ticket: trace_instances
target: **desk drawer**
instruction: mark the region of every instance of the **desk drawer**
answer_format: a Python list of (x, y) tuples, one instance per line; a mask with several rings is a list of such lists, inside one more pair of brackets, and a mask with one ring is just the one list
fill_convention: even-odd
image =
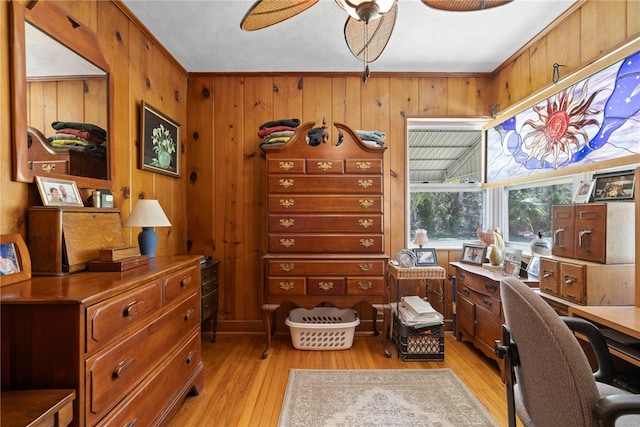
[(384, 284), (385, 282), (383, 277), (371, 277), (363, 276), (365, 277), (347, 278), (347, 295), (384, 295)]
[(270, 194), (297, 194), (301, 193), (312, 194), (380, 194), (383, 192), (382, 183), (382, 176), (336, 176), (324, 177), (297, 175), (290, 175), (286, 177), (280, 176), (270, 176), (268, 179), (268, 190)]
[(303, 277), (270, 277), (268, 280), (268, 295), (283, 295), (300, 296), (305, 295), (306, 289), (305, 285), (307, 280)]
[(315, 260), (311, 259), (305, 260), (292, 259), (272, 260), (267, 261), (268, 276), (301, 276), (312, 275), (335, 276), (339, 275), (350, 276), (359, 276), (366, 275), (381, 276), (385, 274), (386, 260), (370, 259), (363, 258), (354, 260)]
[(559, 263), (557, 261), (542, 257), (540, 258), (540, 288), (542, 292), (558, 296), (560, 293), (559, 279), (560, 275)]
[(560, 281), (561, 296), (570, 301), (581, 304), (585, 304), (586, 294), (585, 290), (586, 274), (586, 267), (583, 265), (572, 264), (563, 262), (560, 265)]
[(383, 212), (383, 199), (381, 195), (368, 194), (359, 196), (351, 195), (327, 195), (323, 196), (317, 195), (268, 195), (268, 212), (271, 213), (338, 213), (359, 213), (370, 214)]
[(346, 291), (345, 277), (323, 277), (321, 278), (309, 278), (307, 281), (307, 295), (315, 296), (336, 295), (345, 295)]
[(269, 252), (274, 253), (362, 253), (382, 254), (384, 250), (383, 234), (292, 234), (287, 234), (269, 235)]
[(219, 293), (217, 289), (203, 296), (202, 297), (202, 305), (201, 309), (202, 313), (202, 319), (207, 319), (211, 317), (216, 312), (218, 308), (219, 298)]
[(467, 298), (478, 306), (482, 307), (488, 311), (500, 317), (501, 309), (501, 300), (476, 292), (465, 285), (461, 291), (461, 292)]
[(150, 324), (134, 334), (112, 346), (107, 350), (87, 359), (85, 372), (86, 392), (85, 400), (86, 408), (87, 424), (92, 424), (106, 413), (123, 397), (163, 359), (174, 345), (184, 339), (184, 330), (192, 330), (198, 327), (200, 323), (199, 298), (194, 294), (190, 298)]
[(467, 273), (463, 273), (463, 284), (473, 291), (489, 296), (493, 298), (500, 298), (500, 294), (499, 283), (488, 278), (481, 276)]
[(92, 306), (87, 308), (86, 323), (87, 334), (86, 339), (87, 352), (92, 353), (103, 346), (116, 337), (120, 337), (126, 328), (133, 327), (140, 324), (147, 319), (149, 315), (158, 310), (161, 306), (160, 287), (160, 280), (155, 280), (120, 296)]
[(199, 268), (195, 266), (188, 269), (166, 276), (163, 286), (164, 302), (170, 302), (179, 298), (182, 296), (185, 297), (190, 294), (196, 293), (199, 291), (200, 281), (200, 272)]

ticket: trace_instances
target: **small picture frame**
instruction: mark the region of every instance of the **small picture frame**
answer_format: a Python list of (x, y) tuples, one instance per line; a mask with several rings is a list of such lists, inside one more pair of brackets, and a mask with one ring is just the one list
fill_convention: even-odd
[(519, 277), (521, 265), (522, 257), (522, 250), (518, 249), (506, 248), (505, 251), (503, 263), (503, 275), (514, 277)]
[(463, 244), (461, 257), (460, 261), (464, 263), (472, 264), (482, 266), (486, 255), (487, 248), (485, 245), (475, 244), (467, 244)]
[(539, 278), (540, 268), (540, 257), (538, 256), (533, 255), (529, 261), (528, 265), (526, 270), (529, 277)]
[(181, 157), (180, 134), (180, 124), (174, 121), (144, 101), (142, 101), (141, 108), (140, 161), (140, 169), (177, 177), (181, 177)]
[(396, 258), (398, 262), (400, 267), (407, 268), (415, 266), (415, 253), (411, 250), (407, 249), (403, 249), (397, 253)]
[(74, 206), (83, 207), (84, 205), (76, 184), (75, 181), (52, 178), (40, 176), (36, 176), (35, 178), (42, 201), (44, 206)]
[(612, 201), (621, 200), (632, 201), (634, 198), (635, 174), (633, 170), (628, 171), (608, 173), (594, 174), (594, 179), (595, 183), (593, 191), (594, 201)]
[(9, 234), (0, 236), (0, 286), (10, 285), (16, 283), (27, 280), (31, 278), (31, 262), (27, 247), (24, 240), (20, 234)]
[(575, 196), (574, 197), (573, 203), (589, 203), (591, 200), (593, 192), (593, 187), (596, 180), (592, 180), (587, 182), (581, 181)]
[(437, 256), (435, 248), (414, 248), (413, 250), (416, 256), (415, 265), (421, 267), (434, 266), (438, 266)]

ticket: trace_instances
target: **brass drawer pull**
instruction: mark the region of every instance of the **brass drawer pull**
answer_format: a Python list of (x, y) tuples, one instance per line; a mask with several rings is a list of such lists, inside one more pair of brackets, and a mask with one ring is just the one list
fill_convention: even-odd
[(284, 170), (287, 171), (293, 168), (294, 167), (294, 163), (290, 161), (286, 162), (285, 161), (281, 161), (280, 163), (279, 161), (279, 167)]
[(370, 247), (374, 245), (374, 239), (360, 239), (360, 245), (366, 248)]
[(120, 378), (123, 371), (128, 365), (134, 361), (134, 359), (132, 358), (127, 358), (119, 363), (114, 370), (112, 374), (113, 378)]
[(188, 309), (184, 317), (185, 322), (186, 321), (189, 321), (192, 316), (192, 314), (196, 311), (193, 309)]
[(290, 290), (294, 288), (294, 282), (279, 282), (279, 287), (284, 290), (286, 291)]
[(126, 307), (123, 311), (123, 317), (132, 317), (136, 315), (139, 312), (138, 307), (143, 307), (144, 305), (144, 301), (131, 301)]
[(484, 298), (483, 301), (484, 304), (489, 307), (492, 307), (492, 301), (489, 299), (488, 298)]
[(367, 228), (373, 225), (373, 220), (371, 219), (359, 219), (358, 223), (359, 223), (360, 226), (366, 229)]
[(469, 294), (470, 296), (470, 290), (468, 288), (464, 288), (462, 291), (462, 293), (468, 296)]
[(577, 278), (575, 276), (565, 275), (565, 284), (568, 285), (572, 285), (573, 283), (577, 282)]
[(365, 291), (368, 290), (372, 289), (373, 285), (372, 282), (358, 282), (358, 288)]
[(328, 162), (324, 161), (322, 162), (318, 162), (318, 168), (323, 170), (326, 171), (332, 168), (333, 165), (332, 162)]
[(359, 186), (366, 189), (372, 186), (373, 185), (373, 181), (370, 179), (359, 179), (358, 182)]
[(367, 272), (371, 270), (372, 270), (372, 264), (359, 264), (359, 269), (360, 267), (361, 271)]
[(373, 200), (369, 199), (360, 199), (359, 202), (360, 206), (361, 206), (364, 208), (369, 208), (373, 206), (374, 204)]
[(295, 239), (280, 239), (280, 243), (282, 247), (283, 246), (287, 248), (291, 247), (295, 245)]
[(283, 218), (279, 220), (280, 224), (280, 225), (286, 228), (288, 228), (294, 225), (295, 224), (295, 220), (293, 219), (287, 219)]
[(584, 244), (584, 240), (583, 238), (586, 233), (587, 235), (592, 233), (592, 229), (588, 228), (579, 232), (579, 247), (589, 254), (590, 250), (591, 249), (586, 248)]
[(294, 180), (292, 179), (280, 179), (279, 182), (280, 186), (286, 188), (288, 188), (294, 185)]
[(333, 288), (333, 282), (319, 282), (319, 288), (325, 291), (327, 291)]
[(370, 168), (371, 168), (371, 162), (357, 162), (356, 165), (357, 168), (361, 170), (366, 170)]
[(282, 271), (286, 272), (290, 272), (294, 270), (295, 266), (293, 263), (288, 263), (286, 264), (280, 264), (280, 267)]
[(295, 203), (293, 199), (280, 199), (280, 201), (279, 202), (282, 207), (287, 208), (294, 206), (294, 202)]
[(548, 270), (543, 270), (544, 273), (543, 276), (544, 279), (547, 279), (554, 276), (553, 272)]

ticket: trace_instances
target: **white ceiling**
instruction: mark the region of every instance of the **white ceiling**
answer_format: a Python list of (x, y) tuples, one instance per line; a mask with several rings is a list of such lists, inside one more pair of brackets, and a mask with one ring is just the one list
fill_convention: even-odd
[[(347, 15), (333, 0), (323, 0), (301, 14), (274, 26), (254, 32), (245, 32), (240, 29), (240, 22), (255, 0), (210, 0), (206, 1), (176, 0), (123, 0), (126, 5), (188, 72), (362, 72), (363, 66), (350, 52), (344, 40), (343, 30)], [(379, 59), (370, 66), (373, 75), (377, 72), (491, 72), (571, 6), (577, 0), (516, 0), (506, 5), (482, 11), (466, 12), (448, 12), (429, 8), (418, 0), (399, 0), (397, 21), (389, 43)]]

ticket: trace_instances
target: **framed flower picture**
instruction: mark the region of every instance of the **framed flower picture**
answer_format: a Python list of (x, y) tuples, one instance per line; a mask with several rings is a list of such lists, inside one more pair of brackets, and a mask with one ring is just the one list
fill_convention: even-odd
[(172, 120), (144, 101), (142, 101), (141, 110), (140, 160), (140, 169), (147, 170), (176, 177), (181, 177), (180, 124)]

